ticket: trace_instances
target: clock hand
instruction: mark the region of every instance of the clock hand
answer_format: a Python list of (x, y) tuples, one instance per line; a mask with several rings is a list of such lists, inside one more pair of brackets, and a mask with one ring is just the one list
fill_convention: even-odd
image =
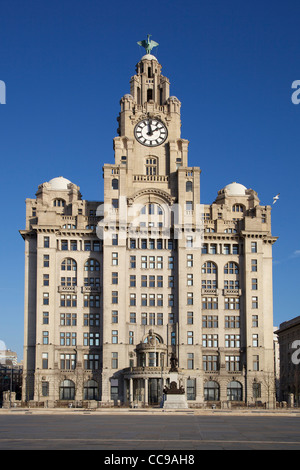
[(148, 125), (150, 132), (147, 133), (147, 135), (153, 135), (153, 131), (151, 127), (151, 120), (149, 120)]

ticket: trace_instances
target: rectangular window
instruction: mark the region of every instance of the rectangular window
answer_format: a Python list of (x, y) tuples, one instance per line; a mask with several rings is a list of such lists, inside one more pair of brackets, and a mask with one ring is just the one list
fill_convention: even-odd
[(240, 328), (240, 317), (238, 316), (225, 316), (225, 328)]
[(259, 356), (254, 356), (253, 359), (253, 370), (255, 371), (259, 371)]
[(61, 250), (66, 251), (68, 250), (68, 241), (66, 240), (62, 240), (61, 243)]
[(257, 290), (258, 288), (258, 280), (256, 278), (252, 278), (251, 282), (252, 288), (252, 290)]
[(43, 331), (43, 345), (48, 345), (49, 343), (49, 332), (47, 331)]
[(49, 248), (50, 246), (50, 240), (49, 236), (44, 236), (44, 248)]
[(117, 285), (118, 283), (118, 273), (116, 272), (112, 272), (112, 284), (113, 284)]
[(94, 241), (93, 244), (93, 251), (98, 252), (100, 252), (100, 241)]
[(251, 271), (253, 272), (257, 272), (257, 261), (256, 259), (252, 259), (251, 262)]
[(252, 346), (254, 347), (258, 347), (258, 334), (253, 334), (252, 337)]
[(112, 323), (118, 323), (118, 311), (114, 311), (116, 310), (112, 311)]
[(193, 312), (187, 312), (187, 324), (193, 324)]
[(196, 400), (196, 379), (188, 379), (187, 382), (187, 400)]
[(43, 312), (43, 324), (49, 324), (49, 312)]
[(240, 346), (240, 335), (225, 335), (225, 347), (228, 348), (239, 348)]
[(118, 330), (112, 330), (112, 344), (117, 344), (118, 342)]
[(257, 253), (257, 242), (251, 242), (251, 253)]
[(136, 267), (136, 256), (130, 256), (130, 267), (131, 269), (135, 269)]
[(130, 306), (136, 306), (136, 294), (130, 294)]
[(118, 353), (116, 352), (112, 352), (112, 369), (118, 369)]
[(193, 343), (193, 333), (192, 331), (188, 331), (187, 334), (187, 343), (188, 345), (192, 345)]
[(216, 371), (219, 369), (218, 364), (218, 356), (214, 355), (203, 355), (203, 370), (206, 371)]
[(48, 369), (48, 353), (42, 353), (42, 369)]
[(225, 365), (226, 371), (231, 372), (236, 371), (240, 371), (240, 357), (238, 356), (225, 356)]
[(43, 266), (45, 267), (49, 267), (49, 255), (44, 255), (43, 258)]
[(130, 287), (136, 287), (136, 276), (134, 275), (130, 275)]
[(252, 307), (253, 309), (257, 309), (258, 307), (258, 297), (254, 296), (252, 296)]
[(232, 254), (237, 254), (235, 255), (239, 254), (239, 245), (237, 244), (233, 244), (232, 249)]
[(172, 270), (173, 268), (174, 270), (174, 257), (169, 257), (168, 260), (168, 269)]
[(147, 277), (146, 275), (142, 275), (141, 278), (141, 287), (147, 287)]
[(193, 305), (193, 293), (187, 293), (187, 305)]
[(49, 293), (43, 293), (43, 305), (49, 305)]
[(228, 310), (239, 310), (240, 306), (239, 297), (233, 297), (231, 298), (225, 298), (225, 309)]
[(188, 353), (187, 356), (187, 369), (194, 369), (194, 354), (192, 353)]
[(118, 234), (112, 234), (112, 245), (114, 246), (118, 246)]
[(45, 286), (49, 286), (49, 274), (44, 274), (43, 277), (43, 285)]
[(205, 309), (218, 309), (218, 298), (216, 297), (203, 297), (202, 300), (202, 308)]
[(133, 331), (129, 331), (129, 344), (132, 345), (134, 344), (134, 333)]
[(49, 382), (43, 381), (42, 384), (42, 396), (44, 397), (48, 397), (49, 395)]
[(157, 306), (162, 307), (163, 305), (163, 294), (157, 294)]
[(70, 243), (71, 247), (71, 251), (77, 251), (77, 241), (71, 240), (71, 245)]
[(155, 288), (155, 276), (151, 275), (149, 277), (149, 287), (151, 288)]
[(212, 348), (217, 348), (218, 346), (218, 335), (216, 334), (203, 334), (202, 337), (202, 345), (203, 347)]
[(130, 323), (134, 323), (135, 325), (136, 321), (136, 313), (134, 312), (130, 312)]
[(112, 254), (112, 264), (113, 266), (117, 266), (118, 264), (118, 253), (114, 252)]

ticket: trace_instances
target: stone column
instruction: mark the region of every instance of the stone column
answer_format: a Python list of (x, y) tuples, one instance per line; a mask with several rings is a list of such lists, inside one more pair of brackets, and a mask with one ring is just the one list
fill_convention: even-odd
[(144, 403), (146, 407), (148, 404), (148, 378), (145, 378), (144, 381)]

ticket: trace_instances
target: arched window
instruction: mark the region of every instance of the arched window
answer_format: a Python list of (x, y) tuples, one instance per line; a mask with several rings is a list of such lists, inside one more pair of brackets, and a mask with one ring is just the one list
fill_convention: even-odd
[(119, 180), (115, 178), (113, 179), (112, 180), (112, 189), (114, 190), (118, 190), (119, 186)]
[(75, 260), (71, 258), (67, 258), (63, 260), (61, 264), (61, 270), (64, 271), (76, 271), (77, 269), (77, 265)]
[(205, 274), (213, 274), (217, 273), (217, 267), (215, 263), (208, 261), (202, 265), (202, 273)]
[(204, 388), (204, 400), (207, 401), (218, 401), (220, 398), (220, 388), (218, 383), (214, 381), (209, 381), (205, 383)]
[(193, 188), (193, 183), (191, 181), (187, 181), (186, 184), (186, 192), (192, 192)]
[(162, 228), (165, 224), (165, 209), (160, 205), (156, 203), (148, 203), (142, 207), (140, 211), (139, 216), (135, 221), (139, 223), (140, 227), (151, 227)]
[(239, 267), (236, 263), (232, 262), (230, 262), (226, 264), (224, 268), (224, 274), (234, 274), (238, 275), (239, 273)]
[(146, 165), (145, 167), (146, 171), (146, 175), (151, 176), (157, 175), (158, 173), (158, 162), (157, 158), (153, 157), (147, 157), (146, 160)]
[(54, 199), (53, 202), (53, 206), (56, 207), (65, 207), (65, 201), (63, 199), (57, 198), (58, 199)]
[(238, 212), (243, 213), (244, 211), (244, 206), (240, 204), (234, 204), (232, 208), (233, 213), (234, 212)]
[(86, 271), (100, 271), (100, 264), (97, 260), (93, 259), (89, 259), (85, 262), (84, 269)]
[(153, 91), (152, 89), (148, 89), (147, 92), (147, 102), (148, 102), (153, 99)]
[(97, 382), (93, 380), (88, 380), (84, 385), (84, 400), (98, 400), (99, 395), (98, 386)]
[(242, 387), (241, 383), (236, 381), (233, 381), (229, 383), (227, 387), (227, 399), (230, 401), (242, 401)]
[(75, 385), (73, 381), (69, 380), (64, 380), (60, 385), (60, 400), (74, 400), (75, 396)]
[(210, 261), (206, 261), (202, 266), (202, 275), (203, 273), (202, 280), (202, 289), (217, 289), (217, 265)]

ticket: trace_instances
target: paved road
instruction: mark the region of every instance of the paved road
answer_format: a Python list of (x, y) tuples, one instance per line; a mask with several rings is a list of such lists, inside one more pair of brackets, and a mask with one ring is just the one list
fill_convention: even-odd
[(186, 415), (109, 415), (103, 414), (77, 415), (15, 415), (0, 415), (0, 449), (62, 450), (104, 450), (109, 455), (110, 451), (117, 450), (131, 451), (144, 450), (219, 450), (223, 449), (234, 450), (282, 450), (300, 450), (300, 416), (234, 416), (224, 415), (220, 416)]

